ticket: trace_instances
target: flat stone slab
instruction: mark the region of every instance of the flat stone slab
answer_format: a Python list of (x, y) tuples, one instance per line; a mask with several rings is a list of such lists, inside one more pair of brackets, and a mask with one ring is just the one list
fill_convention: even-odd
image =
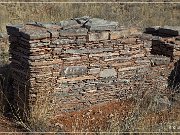
[(63, 72), (60, 74), (64, 76), (75, 75), (82, 75), (86, 73), (87, 71), (87, 67), (85, 66), (71, 66), (64, 68)]
[(25, 24), (27, 25), (31, 25), (44, 28), (49, 29), (60, 29), (61, 27), (60, 26), (50, 22), (49, 23), (41, 22), (29, 22)]
[(75, 43), (75, 41), (71, 39), (57, 39), (53, 41), (52, 40), (52, 44), (59, 45), (63, 45)]
[(75, 20), (67, 20), (63, 21), (58, 22), (60, 23), (55, 23), (58, 25), (62, 27), (62, 29), (68, 29), (75, 28), (79, 28), (82, 26)]
[(44, 32), (40, 31), (29, 31), (25, 32), (21, 31), (20, 33), (22, 37), (23, 37), (28, 40), (42, 39), (45, 38), (50, 37), (50, 33), (49, 32), (45, 32), (44, 30)]
[(80, 28), (78, 29), (74, 29), (60, 30), (59, 32), (61, 37), (62, 36), (74, 36), (87, 35), (88, 30), (84, 28)]
[(89, 19), (89, 21), (83, 25), (90, 31), (102, 31), (107, 30), (111, 31), (112, 30), (116, 30), (116, 29), (118, 26), (118, 22), (103, 20), (105, 19), (93, 18), (91, 19)]

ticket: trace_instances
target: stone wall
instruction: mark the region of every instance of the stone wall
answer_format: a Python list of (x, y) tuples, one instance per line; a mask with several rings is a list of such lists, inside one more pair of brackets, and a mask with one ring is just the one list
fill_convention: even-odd
[(166, 68), (170, 61), (170, 57), (159, 55), (151, 55), (151, 44), (153, 36), (143, 34), (136, 29), (133, 28), (129, 29), (122, 27), (116, 22), (95, 18), (83, 17), (64, 21), (55, 24), (51, 23), (41, 23), (35, 22), (19, 25), (7, 26), (7, 30), (9, 35), (11, 60), (11, 67), (13, 82), (14, 99), (13, 104), (18, 112), (16, 113), (26, 118), (30, 116), (35, 117), (40, 113), (38, 110), (47, 112), (51, 115), (57, 114), (60, 112), (67, 112), (80, 110), (89, 106), (113, 100), (121, 100), (137, 96), (142, 96), (143, 92), (154, 88), (154, 86), (159, 87), (159, 89), (164, 90), (167, 84), (167, 77), (171, 70)]

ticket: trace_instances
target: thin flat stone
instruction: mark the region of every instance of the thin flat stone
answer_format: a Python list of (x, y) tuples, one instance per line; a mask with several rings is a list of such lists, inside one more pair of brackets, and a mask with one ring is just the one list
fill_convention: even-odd
[(69, 49), (63, 52), (63, 53), (76, 54), (88, 54), (86, 53), (90, 54), (97, 53), (108, 52), (112, 52), (113, 50), (113, 48), (98, 48), (94, 49), (82, 49), (84, 50), (76, 49)]
[(88, 30), (92, 31), (96, 31), (109, 30), (115, 30), (118, 26), (118, 22), (103, 20), (105, 19), (93, 18), (92, 19), (88, 19), (90, 20), (84, 25)]
[(57, 39), (53, 41), (52, 44), (58, 45), (62, 45), (75, 43), (75, 41), (70, 39)]
[(61, 27), (60, 26), (49, 22), (50, 23), (40, 22), (28, 22), (30, 23), (26, 23), (26, 25), (31, 25), (45, 28), (50, 29), (60, 29)]
[(84, 28), (80, 28), (78, 29), (72, 29), (62, 30), (58, 31), (60, 32), (60, 36), (76, 36), (83, 35), (87, 35), (88, 30)]
[(20, 33), (22, 37), (26, 38), (24, 39), (32, 40), (37, 39), (41, 39), (45, 38), (50, 37), (50, 33), (46, 31), (24, 31), (26, 32), (21, 31)]
[(87, 67), (85, 66), (71, 66), (64, 68), (63, 72), (60, 74), (63, 75), (67, 76), (72, 75), (82, 75), (86, 73), (87, 71)]

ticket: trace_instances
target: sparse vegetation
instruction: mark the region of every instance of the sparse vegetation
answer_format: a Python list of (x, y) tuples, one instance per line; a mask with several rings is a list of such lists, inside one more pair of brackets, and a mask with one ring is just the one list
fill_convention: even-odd
[[(36, 118), (30, 118), (28, 123), (22, 121), (18, 116), (13, 113), (12, 114), (15, 120), (14, 123), (14, 127), (21, 127), (22, 131), (35, 132), (59, 132), (64, 131), (85, 132), (87, 131), (98, 132), (94, 134), (104, 134), (102, 132), (141, 132), (138, 134), (144, 134), (142, 132), (164, 132), (173, 132), (171, 134), (176, 134), (174, 132), (180, 132), (180, 112), (179, 101), (173, 99), (175, 94), (179, 96), (178, 92), (169, 94), (166, 95), (159, 90), (157, 85), (153, 89), (147, 90), (143, 97), (133, 95), (131, 99), (99, 105), (86, 110), (86, 109), (81, 112), (73, 113), (69, 113), (53, 119), (48, 119), (48, 109), (52, 109), (49, 105), (49, 98), (44, 103), (44, 110), (40, 110), (35, 113)], [(138, 26), (145, 27), (151, 25), (179, 25), (180, 15), (179, 17), (180, 5), (178, 4), (129, 4), (113, 3), (109, 4), (101, 3), (97, 4), (95, 3), (91, 4), (85, 3), (81, 4), (75, 3), (44, 4), (40, 3), (37, 4), (33, 3), (28, 4), (26, 3), (14, 3), (10, 4), (4, 3), (0, 3), (0, 31), (5, 31), (6, 24), (11, 23), (22, 23), (30, 21), (35, 21), (50, 22), (48, 21), (58, 22), (65, 19), (88, 15), (88, 16), (104, 18), (110, 20), (114, 20), (119, 22), (119, 24), (127, 26)], [(0, 72), (0, 103), (1, 113), (4, 114), (4, 107), (1, 103), (5, 101), (1, 97), (5, 97), (4, 99), (13, 111), (13, 107), (6, 96), (5, 90), (9, 89), (8, 82), (10, 74), (8, 66)], [(7, 54), (2, 54), (1, 58), (8, 58)], [(63, 131), (63, 123), (67, 126)], [(95, 122), (99, 127), (94, 127)], [(62, 124), (57, 123), (62, 120)], [(11, 128), (6, 131), (12, 131)], [(141, 87), (137, 88), (141, 90)], [(0, 126), (0, 132), (1, 130), (1, 124)]]
[[(10, 23), (13, 24), (17, 24), (26, 22), (30, 21), (53, 22), (58, 22), (65, 19), (70, 18), (78, 17), (87, 15), (93, 17), (104, 18), (108, 20), (118, 21), (120, 25), (143, 26), (143, 27), (147, 26), (160, 25), (179, 25), (179, 19), (180, 5), (176, 3), (172, 4), (165, 3), (155, 4), (147, 3), (141, 4), (135, 3), (131, 4), (121, 3), (78, 3), (44, 3), (46, 4), (41, 3), (11, 3), (13, 4), (5, 3), (0, 3), (0, 31), (5, 31), (5, 26)], [(64, 0), (56, 0), (56, 2), (61, 2)], [(179, 0), (173, 0), (176, 2)], [(31, 0), (32, 2), (36, 0)], [(116, 1), (113, 2), (118, 2), (118, 0)], [(30, 0), (26, 1), (30, 2)], [(109, 0), (102, 0), (107, 1)], [(45, 0), (48, 1), (50, 0)], [(77, 1), (72, 1), (75, 2)]]
[[(171, 132), (174, 134), (173, 132), (179, 132), (180, 128), (180, 111), (179, 104), (176, 100), (170, 103), (168, 101), (164, 103), (160, 102), (156, 99), (166, 96), (157, 89), (153, 89), (149, 91), (141, 98), (136, 96), (128, 100), (106, 104), (100, 105), (83, 111), (78, 113), (72, 113), (67, 114), (61, 118), (55, 118), (49, 121), (48, 116), (48, 112), (41, 110), (41, 112), (37, 112), (36, 118), (29, 118), (30, 123), (25, 123), (22, 121), (14, 114), (14, 121), (13, 127), (17, 127), (23, 129), (20, 131), (33, 132), (61, 132), (66, 131), (71, 132), (69, 131), (78, 132), (97, 132), (94, 134), (103, 134), (99, 132), (114, 132), (139, 132), (139, 134), (146, 132)], [(55, 122), (60, 122), (57, 120), (64, 120), (64, 123), (60, 124)], [(63, 128), (62, 124), (66, 124), (66, 130), (60, 129)], [(94, 127), (94, 123), (98, 123), (99, 127)], [(48, 99), (45, 105), (45, 110), (47, 109)], [(104, 117), (99, 117), (97, 113), (103, 113), (100, 115)], [(6, 86), (1, 85), (1, 89)], [(10, 127), (10, 131), (12, 130)], [(5, 93), (0, 93), (3, 94)]]

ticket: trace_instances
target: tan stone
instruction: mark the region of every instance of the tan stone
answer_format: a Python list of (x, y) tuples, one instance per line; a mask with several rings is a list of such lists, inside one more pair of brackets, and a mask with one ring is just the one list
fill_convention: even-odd
[(61, 59), (57, 59), (55, 60), (49, 61), (35, 62), (31, 62), (30, 65), (35, 66), (42, 66), (56, 64), (61, 64), (62, 62), (62, 60)]
[(90, 54), (89, 57), (101, 57), (114, 56), (118, 56), (120, 54), (118, 53), (100, 53), (96, 54)]
[(144, 65), (140, 66), (136, 66), (132, 67), (120, 68), (118, 70), (119, 72), (131, 70), (137, 69), (146, 68), (150, 66)]
[(115, 67), (128, 66), (133, 65), (135, 63), (131, 61), (132, 62), (128, 62), (118, 63), (113, 63), (112, 66)]
[(70, 82), (79, 81), (92, 79), (96, 79), (96, 77), (92, 76), (88, 75), (90, 76), (84, 76), (73, 78), (66, 78), (64, 77), (58, 78), (57, 83)]
[(176, 51), (172, 53), (174, 54), (172, 55), (176, 56), (180, 56), (180, 51)]
[(109, 32), (101, 32), (99, 33), (89, 33), (88, 36), (88, 40), (91, 41), (96, 41), (105, 40), (109, 39)]

